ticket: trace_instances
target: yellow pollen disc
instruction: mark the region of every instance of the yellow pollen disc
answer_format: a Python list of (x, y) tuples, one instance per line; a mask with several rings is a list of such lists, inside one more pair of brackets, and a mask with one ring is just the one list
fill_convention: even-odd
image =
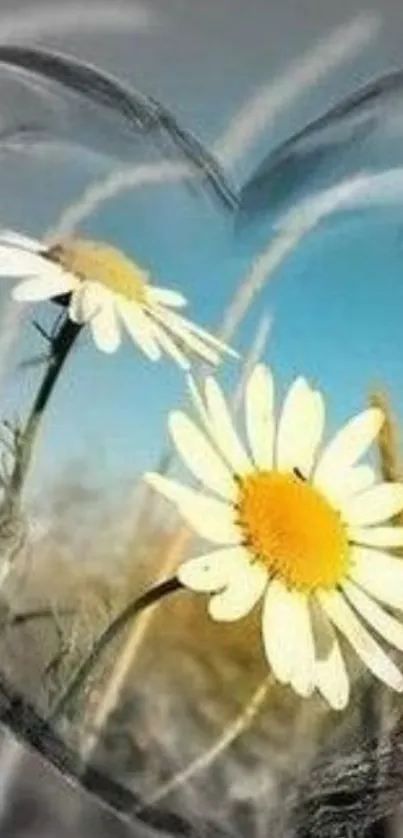
[(88, 240), (72, 239), (58, 243), (48, 251), (48, 257), (62, 266), (82, 281), (96, 281), (113, 292), (123, 295), (126, 299), (140, 303), (145, 302), (147, 293), (148, 275), (132, 261), (117, 249), (109, 245)]
[(329, 588), (336, 586), (345, 574), (348, 566), (350, 550), (346, 531), (339, 514), (313, 486), (293, 475), (273, 471), (252, 473), (239, 481), (238, 520), (243, 530), (246, 544), (255, 557), (265, 564), (268, 570), (290, 587), (309, 592), (319, 587)]

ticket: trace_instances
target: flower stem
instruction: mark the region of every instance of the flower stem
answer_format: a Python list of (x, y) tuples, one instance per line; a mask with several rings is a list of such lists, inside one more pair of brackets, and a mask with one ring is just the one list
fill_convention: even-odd
[(66, 706), (72, 701), (79, 692), (89, 674), (106, 648), (125, 626), (131, 620), (147, 608), (157, 603), (165, 597), (184, 588), (182, 584), (177, 578), (173, 577), (153, 587), (127, 605), (109, 624), (94, 643), (88, 655), (78, 667), (70, 682), (62, 694), (57, 700), (46, 721), (55, 723), (65, 710)]
[(73, 345), (81, 330), (82, 326), (71, 321), (67, 314), (51, 343), (51, 354), (47, 364), (45, 373), (25, 425), (18, 437), (16, 456), (8, 487), (7, 500), (12, 510), (19, 509), (21, 498), (32, 460), (36, 436), (43, 416), (65, 361)]

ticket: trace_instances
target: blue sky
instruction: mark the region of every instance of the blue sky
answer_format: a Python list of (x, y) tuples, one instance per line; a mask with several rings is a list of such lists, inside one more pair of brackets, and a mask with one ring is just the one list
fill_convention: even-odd
[[(368, 392), (375, 386), (384, 385), (403, 418), (403, 402), (400, 388), (403, 372), (401, 315), (403, 304), (398, 223), (391, 213), (372, 213), (337, 217), (308, 239), (279, 270), (251, 309), (235, 342), (240, 351), (246, 351), (262, 312), (271, 311), (275, 320), (265, 358), (277, 373), (281, 395), (294, 376), (303, 373), (323, 389), (328, 399), (329, 432), (365, 404)], [(93, 346), (87, 335), (72, 355), (56, 391), (44, 427), (36, 475), (58, 471), (63, 461), (79, 457), (117, 477), (128, 477), (154, 466), (166, 441), (166, 416), (184, 397), (183, 376), (168, 360), (156, 365), (144, 360), (128, 339), (119, 354), (105, 358)], [(222, 230), (212, 243), (208, 229), (194, 231), (193, 249), (189, 244), (192, 237), (188, 229), (186, 239), (188, 246), (179, 257), (161, 245), (152, 251), (154, 274), (184, 290), (192, 304), (190, 309), (199, 322), (213, 326), (219, 322), (222, 309), (244, 269), (246, 245), (244, 241), (238, 257), (229, 232)], [(39, 370), (19, 373), (12, 386), (12, 402), (28, 405)], [(39, 341), (30, 339), (28, 326), (17, 351), (20, 360), (33, 352)], [(220, 376), (230, 391), (238, 373), (236, 363), (230, 361)], [(51, 304), (35, 310), (45, 323), (54, 315)], [(172, 224), (171, 243), (180, 231)], [(140, 240), (145, 233), (141, 225), (137, 232)], [(133, 242), (132, 252), (138, 252)]]
[[(403, 242), (399, 212), (385, 208), (336, 216), (307, 238), (282, 266), (252, 307), (234, 343), (245, 353), (263, 312), (273, 313), (274, 323), (266, 356), (278, 377), (280, 394), (296, 374), (305, 374), (323, 389), (329, 400), (329, 432), (364, 405), (370, 387), (385, 385), (403, 420), (402, 378)], [(230, 3), (224, 3), (216, 19), (209, 4), (192, 15), (179, 2), (172, 2), (172, 22), (164, 9), (167, 26), (133, 36), (130, 46), (137, 45), (133, 66), (128, 63), (128, 43), (124, 39), (119, 61), (116, 35), (110, 36), (110, 52), (102, 40), (102, 63), (92, 41), (79, 49), (82, 55), (135, 80), (138, 86), (174, 106), (191, 127), (209, 139), (218, 135), (233, 112), (255, 88), (267, 81), (329, 27), (344, 22), (352, 14), (351, 3), (314, 18), (312, 3), (306, 5), (316, 28), (309, 30), (308, 20), (286, 41), (288, 4), (278, 16), (278, 45), (263, 3), (255, 1), (255, 21), (233, 18), (234, 32), (227, 30)], [(71, 357), (50, 406), (37, 455), (33, 486), (40, 486), (44, 476), (58, 472), (70, 459), (79, 457), (120, 479), (154, 466), (167, 441), (166, 420), (169, 410), (179, 405), (185, 396), (183, 377), (170, 361), (150, 365), (127, 339), (122, 350), (114, 357), (101, 356), (86, 336)], [(262, 238), (252, 224), (242, 235), (234, 235), (232, 220), (202, 194), (171, 186), (142, 190), (110, 203), (81, 231), (115, 243), (149, 269), (158, 284), (178, 287), (189, 298), (189, 315), (203, 325), (216, 329), (235, 288), (257, 254)], [(105, 173), (105, 164), (88, 157), (15, 155), (2, 159), (0, 185), (10, 204), (2, 211), (2, 223), (17, 225), (38, 234), (48, 226), (64, 203), (79, 192), (86, 181)], [(263, 136), (244, 166), (251, 171), (274, 142), (375, 73), (397, 65), (398, 36), (386, 39), (330, 78)], [(38, 381), (39, 369), (11, 373), (2, 413), (26, 412)], [(27, 323), (13, 359), (14, 365), (38, 351), (40, 341)], [(403, 24), (399, 10), (392, 2), (388, 8), (387, 31)], [(237, 365), (230, 361), (220, 376), (230, 390), (237, 376)], [(35, 315), (47, 323), (52, 317), (52, 305), (35, 308)], [(263, 20), (265, 24), (271, 49), (264, 50)], [(248, 61), (241, 60), (234, 45), (242, 46)], [(152, 40), (158, 46), (153, 63), (149, 47)], [(181, 47), (174, 62), (179, 35)]]

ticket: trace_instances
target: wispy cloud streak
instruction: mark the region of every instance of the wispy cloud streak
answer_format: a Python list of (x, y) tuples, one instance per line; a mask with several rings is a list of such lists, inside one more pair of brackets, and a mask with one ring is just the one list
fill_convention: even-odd
[(231, 304), (227, 310), (220, 332), (221, 339), (226, 340), (234, 334), (258, 294), (283, 262), (299, 244), (304, 237), (333, 212), (351, 206), (368, 192), (371, 176), (362, 174), (341, 183), (302, 202), (295, 208), (281, 218), (276, 226), (276, 233), (267, 246), (259, 255), (241, 282)]
[(322, 39), (301, 58), (292, 63), (285, 73), (272, 82), (261, 87), (234, 118), (215, 146), (215, 155), (228, 166), (232, 166), (247, 154), (269, 124), (296, 102), (326, 75), (347, 61), (352, 59), (376, 37), (380, 28), (381, 21), (378, 15), (371, 13), (364, 13), (333, 31), (330, 36)]

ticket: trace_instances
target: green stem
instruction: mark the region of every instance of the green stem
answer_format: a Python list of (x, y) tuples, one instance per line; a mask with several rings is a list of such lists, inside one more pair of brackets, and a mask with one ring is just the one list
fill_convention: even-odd
[(151, 588), (138, 598), (127, 605), (112, 621), (95, 641), (89, 654), (78, 667), (72, 679), (61, 696), (57, 700), (46, 721), (55, 723), (64, 711), (67, 705), (75, 698), (98, 659), (105, 649), (126, 625), (131, 620), (147, 608), (155, 604), (170, 594), (183, 589), (183, 585), (177, 578), (173, 577)]
[(21, 496), (32, 460), (36, 436), (43, 416), (65, 361), (73, 345), (81, 330), (82, 326), (71, 321), (67, 314), (52, 342), (52, 349), (43, 380), (36, 396), (24, 428), (18, 440), (16, 457), (8, 488), (8, 499), (13, 509), (18, 508), (21, 500)]

